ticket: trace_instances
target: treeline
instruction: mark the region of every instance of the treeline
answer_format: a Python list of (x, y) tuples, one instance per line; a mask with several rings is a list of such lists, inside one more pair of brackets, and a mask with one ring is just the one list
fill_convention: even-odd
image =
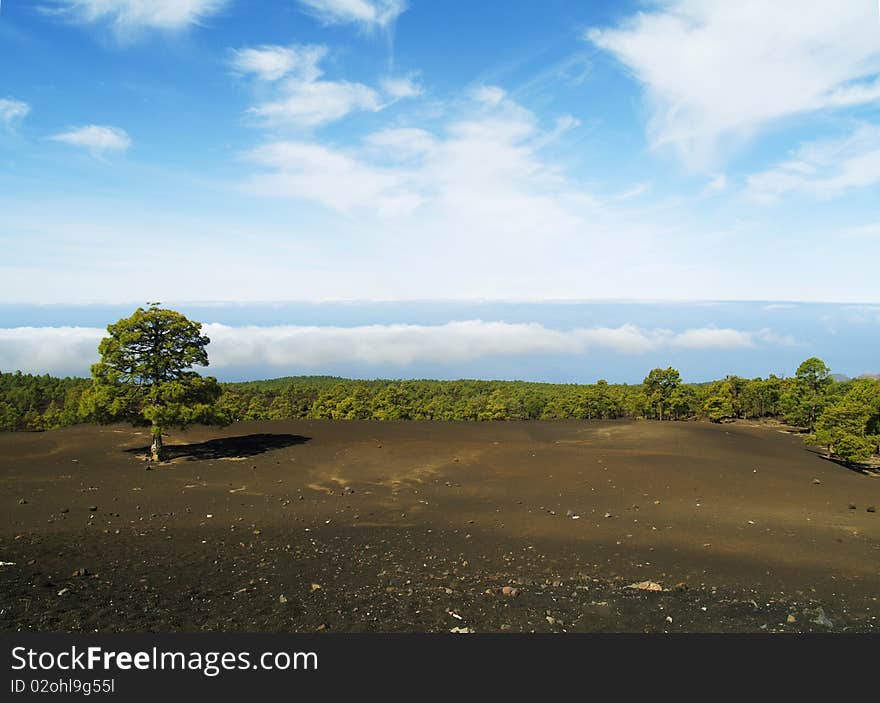
[[(612, 384), (602, 380), (594, 384), (553, 384), (516, 381), (352, 380), (333, 377), (292, 377), (263, 381), (225, 384), (217, 408), (230, 423), (241, 420), (336, 419), (476, 421), (641, 418), (664, 420), (703, 419), (716, 422), (738, 419), (776, 418), (807, 431), (811, 441), (823, 446), (830, 454), (848, 461), (865, 461), (878, 452), (880, 441), (880, 381), (865, 379), (835, 381), (823, 361), (814, 358), (803, 362), (793, 377), (743, 378), (735, 376), (703, 384), (683, 384), (677, 369), (653, 369), (641, 385)], [(5, 373), (0, 375), (0, 430), (44, 430), (90, 421), (89, 380)]]

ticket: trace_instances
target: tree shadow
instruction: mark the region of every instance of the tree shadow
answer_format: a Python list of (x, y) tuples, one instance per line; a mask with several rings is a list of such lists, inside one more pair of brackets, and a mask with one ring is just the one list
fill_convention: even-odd
[(863, 475), (876, 477), (880, 475), (880, 468), (872, 464), (849, 461), (834, 456), (830, 456), (826, 453), (816, 448), (809, 447), (805, 449), (824, 460), (838, 465), (849, 470)]
[[(185, 459), (189, 461), (250, 457), (274, 450), (303, 444), (312, 438), (299, 435), (260, 433), (243, 436), (218, 438), (198, 443), (165, 445), (163, 450), (164, 460)], [(141, 454), (149, 454), (150, 447), (127, 448), (126, 453)]]

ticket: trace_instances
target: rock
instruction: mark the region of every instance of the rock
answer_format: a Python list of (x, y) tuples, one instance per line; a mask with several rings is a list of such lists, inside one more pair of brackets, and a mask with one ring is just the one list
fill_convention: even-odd
[(832, 628), (834, 625), (833, 621), (826, 615), (823, 608), (819, 607), (814, 611), (815, 618), (810, 621), (813, 623), (819, 625), (823, 627)]
[(548, 623), (552, 626), (558, 624), (563, 624), (555, 618), (551, 616), (547, 615), (545, 619), (546, 619)]
[(815, 485), (820, 485), (821, 483), (821, 482), (818, 478), (814, 478), (811, 482)]
[(855, 504), (851, 503), (848, 505), (848, 509), (851, 510), (856, 510), (857, 508), (857, 506)]
[(343, 494), (350, 495), (355, 493), (355, 490), (352, 488), (347, 486), (343, 488)]
[(18, 502), (19, 505), (23, 505), (28, 503), (28, 501), (26, 499), (22, 498), (20, 498)]
[(60, 513), (65, 514), (69, 513), (69, 509), (67, 508), (62, 508), (60, 511)]
[(316, 629), (316, 631), (325, 631), (327, 628), (326, 624), (321, 623)]
[(72, 572), (72, 577), (84, 577), (90, 575), (89, 569), (85, 568), (79, 568)]
[(89, 505), (88, 509), (90, 512), (94, 512), (98, 510), (98, 507), (94, 505), (90, 506)]
[(667, 623), (673, 623), (673, 618), (670, 616), (668, 616), (665, 618)]
[(869, 506), (866, 508), (866, 512), (873, 513), (877, 512), (876, 511), (876, 507), (874, 506)]
[(786, 622), (790, 624), (796, 623), (797, 621), (797, 617), (793, 614), (789, 614), (787, 617)]
[(59, 596), (63, 596), (68, 593), (70, 589), (68, 588), (64, 588), (57, 592), (58, 597)]
[(659, 592), (664, 590), (661, 584), (651, 581), (642, 581), (644, 582), (639, 582), (628, 585), (624, 588), (644, 591)]
[(604, 518), (611, 518), (613, 517), (611, 513), (607, 512), (604, 514)]
[(518, 588), (510, 586), (504, 586), (501, 590), (502, 595), (509, 597), (516, 597), (520, 594), (520, 590)]
[(311, 591), (314, 592), (323, 588), (321, 585), (317, 583), (312, 583), (311, 586)]
[(455, 627), (449, 630), (450, 633), (463, 634), (467, 634), (476, 632), (472, 628), (466, 627)]
[(673, 587), (673, 591), (680, 592), (687, 591), (689, 587), (687, 583), (681, 582), (677, 584)]
[(281, 594), (279, 597), (279, 603), (284, 604), (288, 602), (288, 600), (284, 594)]

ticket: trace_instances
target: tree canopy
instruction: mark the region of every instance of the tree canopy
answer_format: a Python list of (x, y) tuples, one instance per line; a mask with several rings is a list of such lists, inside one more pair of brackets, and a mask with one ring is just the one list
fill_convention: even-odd
[(181, 313), (152, 304), (147, 309), (139, 308), (130, 316), (107, 326), (109, 336), (102, 339), (98, 349), (102, 359), (91, 368), (93, 382), (89, 399), (94, 418), (103, 422), (124, 420), (136, 425), (151, 425), (152, 439), (151, 453), (154, 460), (161, 460), (163, 448), (162, 434), (169, 427), (184, 428), (193, 423), (222, 424), (224, 416), (217, 412), (215, 404), (221, 393), (221, 388), (215, 378), (201, 376), (192, 368), (209, 364), (206, 348), (210, 341), (208, 337), (201, 334), (201, 323), (189, 320)]

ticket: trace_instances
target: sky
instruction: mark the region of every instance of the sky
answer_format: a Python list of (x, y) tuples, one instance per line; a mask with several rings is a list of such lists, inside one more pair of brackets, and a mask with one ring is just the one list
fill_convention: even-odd
[[(636, 376), (636, 362), (682, 358), (701, 377), (734, 366), (790, 369), (794, 352), (822, 351), (851, 373), (878, 370), (869, 358), (853, 357), (852, 345), (876, 347), (880, 286), (880, 14), (876, 0), (740, 0), (661, 0), (650, 2), (464, 2), (449, 0), (4, 0), (0, 7), (0, 301), (0, 369), (87, 372), (87, 362), (72, 352), (117, 318), (96, 320), (96, 311), (116, 312), (155, 300), (212, 313), (217, 352), (230, 376), (326, 371), (366, 375), (502, 375), (541, 379)], [(53, 354), (41, 361), (29, 351), (51, 341)], [(851, 313), (874, 321), (849, 324)]]

